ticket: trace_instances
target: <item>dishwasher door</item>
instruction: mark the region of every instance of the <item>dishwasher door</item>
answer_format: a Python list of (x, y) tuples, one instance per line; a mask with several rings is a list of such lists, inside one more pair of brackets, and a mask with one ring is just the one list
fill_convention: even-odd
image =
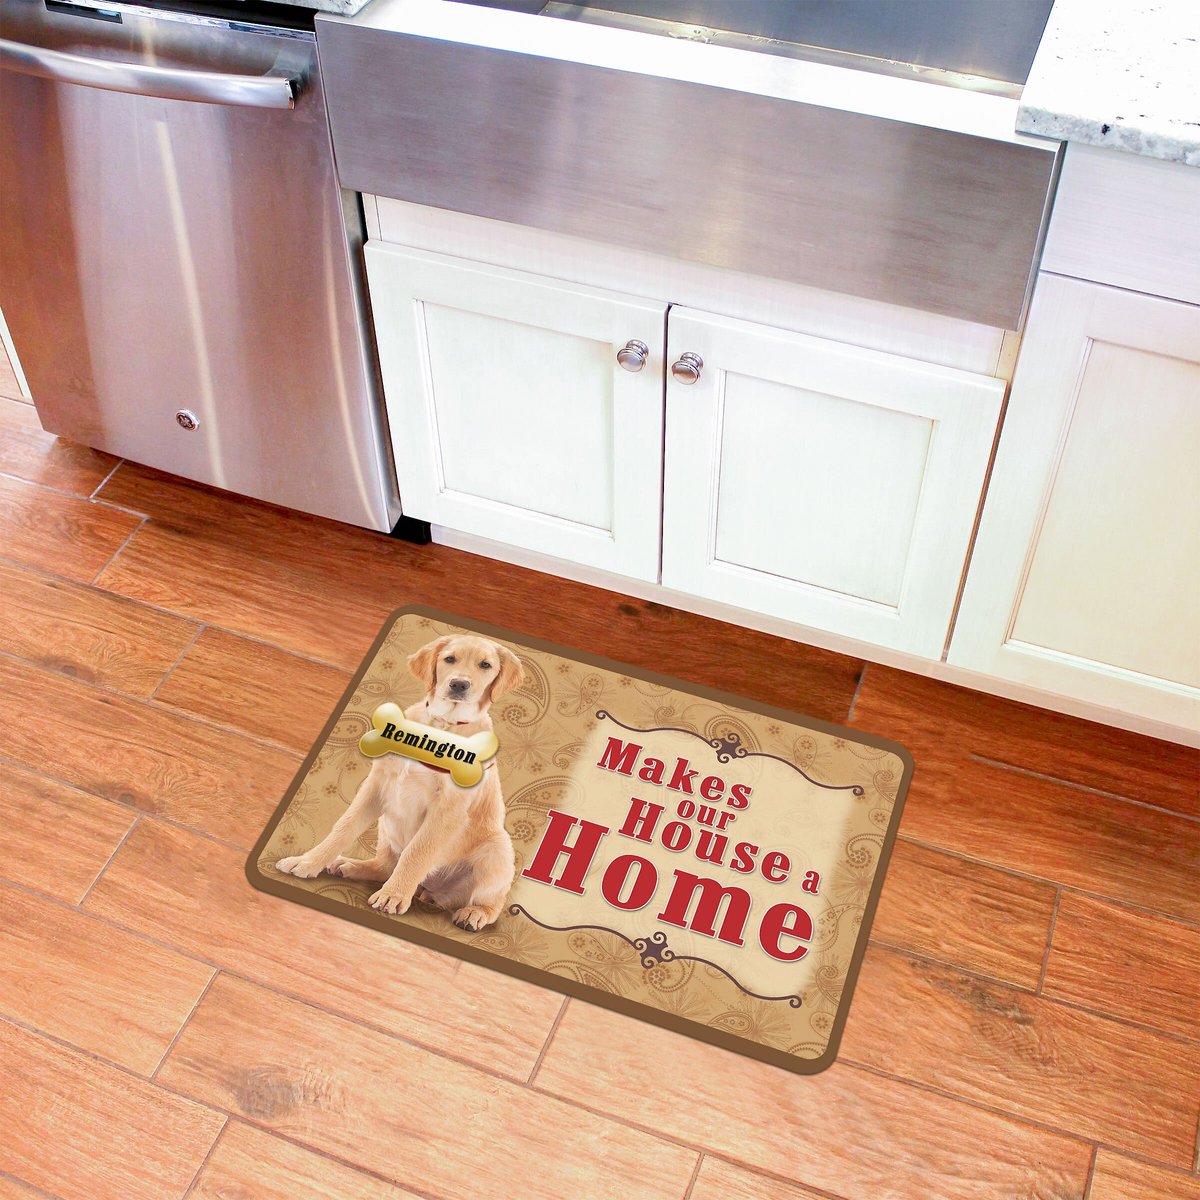
[(365, 327), (359, 258), (362, 231), (356, 198), (337, 183), (312, 29), (227, 18), (191, 11), (0, 0), (0, 302), (43, 425), (53, 433), (217, 487), (374, 529), (390, 529), (400, 512), (377, 392), (373, 350)]

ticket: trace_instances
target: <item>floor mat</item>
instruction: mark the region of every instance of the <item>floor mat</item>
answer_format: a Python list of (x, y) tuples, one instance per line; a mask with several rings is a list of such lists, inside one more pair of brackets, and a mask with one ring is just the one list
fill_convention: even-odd
[(811, 1074), (830, 1065), (837, 1049), (912, 769), (910, 755), (895, 743), (423, 607), (393, 613), (248, 860), (247, 878), (263, 890), (795, 1071)]

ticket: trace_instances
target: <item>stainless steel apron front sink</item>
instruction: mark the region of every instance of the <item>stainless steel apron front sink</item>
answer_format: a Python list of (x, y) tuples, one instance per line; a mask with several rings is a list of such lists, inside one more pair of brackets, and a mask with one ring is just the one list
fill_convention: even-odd
[(773, 3), (769, 0), (489, 0), (376, 0), (355, 18), (319, 17), (316, 26), (342, 183), (354, 189), (862, 296), (1003, 328), (1020, 327), (1057, 166), (1058, 145), (1013, 133), (1017, 98), (1047, 15), (1048, 0), (997, 0), (979, 4), (930, 0)]
[(617, 27), (871, 71), (876, 73), (1019, 97), (1053, 4), (1053, 0), (462, 0), (467, 3)]

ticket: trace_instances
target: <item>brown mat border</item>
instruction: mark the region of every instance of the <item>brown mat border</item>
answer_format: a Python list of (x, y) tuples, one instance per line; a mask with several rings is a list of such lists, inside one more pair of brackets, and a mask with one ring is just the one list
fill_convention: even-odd
[[(913, 757), (906, 748), (889, 739), (656, 672), (649, 671), (500, 626), (421, 605), (407, 605), (391, 612), (245, 862), (247, 881), (258, 890), (369, 927), (455, 957), (767, 1063), (800, 1074), (816, 1074), (828, 1068), (836, 1058), (914, 769)], [(844, 987), (851, 999), (839, 1007), (825, 1052), (815, 1059), (800, 1059), (754, 1041), (682, 1019), (662, 1011), (589, 986), (398, 922), (385, 914), (349, 908), (344, 902), (297, 889), (283, 876), (267, 876), (257, 864), (274, 831), (397, 620), (409, 614), (451, 624), (497, 639), (580, 661), (597, 668), (699, 696), (705, 699), (831, 734), (891, 752), (901, 759), (906, 769), (899, 785)]]

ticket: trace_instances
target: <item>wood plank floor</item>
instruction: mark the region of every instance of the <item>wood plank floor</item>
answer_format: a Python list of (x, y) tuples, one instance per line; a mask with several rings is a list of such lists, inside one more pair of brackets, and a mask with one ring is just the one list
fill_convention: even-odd
[[(0, 399), (0, 1069), (0, 1197), (18, 1200), (294, 1200), (466, 1200), (576, 1196), (640, 1200), (1200, 1200), (1200, 754), (443, 548), (419, 547), (193, 486), (45, 436), (28, 406)], [(917, 771), (838, 1063), (818, 1077), (802, 1078), (258, 893), (243, 880), (242, 860), (385, 616), (404, 603), (430, 604), (891, 737), (913, 750)], [(294, 707), (285, 742), (265, 736), (245, 681), (266, 674)]]

